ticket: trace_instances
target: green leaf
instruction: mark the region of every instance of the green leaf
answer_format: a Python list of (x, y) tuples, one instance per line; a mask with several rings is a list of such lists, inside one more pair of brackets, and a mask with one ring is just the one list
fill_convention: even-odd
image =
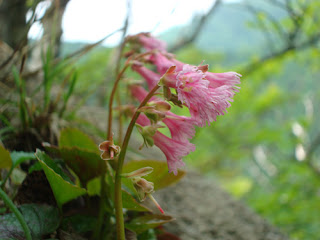
[(93, 230), (95, 226), (97, 221), (97, 217), (94, 216), (77, 214), (72, 216), (66, 217), (62, 220), (62, 224), (61, 225), (62, 229), (67, 231), (70, 230), (70, 226), (75, 232), (80, 233), (85, 233)]
[[(155, 160), (141, 160), (139, 161), (130, 161), (126, 164), (124, 166), (123, 171), (124, 173), (128, 173), (138, 169), (144, 167), (148, 166), (154, 168), (153, 172), (149, 174), (150, 175), (143, 177), (147, 180), (154, 183), (154, 189), (157, 190), (164, 188), (179, 181), (185, 174), (185, 172), (179, 169), (177, 175), (168, 172), (168, 168), (166, 163), (161, 161)], [(132, 187), (130, 186), (126, 186), (130, 188)]]
[(39, 161), (42, 166), (43, 169), (49, 182), (53, 192), (58, 205), (60, 207), (65, 203), (82, 195), (86, 194), (86, 190), (75, 185), (67, 181), (50, 167), (46, 164), (46, 160), (50, 158), (44, 153), (37, 149), (36, 154), (35, 154)]
[(142, 232), (144, 233), (139, 234), (138, 239), (139, 240), (157, 240), (157, 237), (154, 229), (149, 229), (149, 230)]
[(100, 194), (101, 185), (100, 180), (101, 182), (100, 177), (96, 177), (96, 178), (90, 180), (87, 185), (87, 192), (89, 196), (93, 196), (95, 195), (99, 196)]
[(151, 228), (155, 228), (173, 220), (175, 219), (170, 216), (166, 215), (150, 214), (149, 214), (147, 215), (141, 216), (133, 219), (133, 220), (126, 224), (125, 223), (125, 227), (139, 234)]
[[(3, 186), (9, 177), (13, 172), (15, 167), (16, 167), (23, 162), (31, 159), (35, 159), (36, 158), (34, 154), (35, 153), (22, 152), (18, 152), (15, 151), (11, 152), (9, 157), (10, 157), (11, 160), (10, 160), (12, 164), (11, 163), (11, 167), (6, 177), (2, 183), (1, 182), (1, 186)], [(1, 157), (0, 166), (1, 169), (1, 163), (5, 162), (5, 158), (3, 159), (2, 160), (1, 153), (1, 145), (0, 148), (0, 159)]]
[(17, 166), (23, 162), (28, 160), (35, 159), (37, 158), (35, 157), (34, 153), (24, 152), (21, 151), (21, 152), (14, 151), (10, 153), (12, 160), (13, 164), (13, 168)]
[(144, 211), (151, 212), (151, 210), (146, 207), (142, 205), (130, 194), (127, 191), (123, 190), (122, 189), (122, 194), (123, 208), (125, 208), (129, 210), (137, 211), (141, 211), (146, 212)]
[(12, 165), (12, 161), (9, 151), (7, 151), (1, 144), (0, 147), (0, 169), (3, 168), (10, 168)]
[[(56, 173), (61, 176), (64, 180), (70, 183), (72, 183), (71, 179), (70, 179), (62, 169), (57, 163), (57, 162), (52, 159), (47, 155), (43, 152), (39, 151), (38, 156), (41, 156), (42, 158), (41, 160), (50, 168)], [(41, 166), (41, 170), (43, 168), (41, 162), (39, 162)]]
[(77, 147), (81, 149), (86, 150), (92, 151), (99, 154), (99, 150), (97, 144), (86, 134), (75, 128), (65, 128), (67, 129), (63, 129), (60, 133), (59, 143), (59, 147)]
[[(60, 218), (58, 209), (52, 206), (45, 205), (29, 204), (23, 204), (19, 208), (26, 222), (29, 227), (32, 234), (32, 239), (42, 239), (42, 236), (49, 234), (55, 231), (59, 225)], [(25, 235), (21, 226), (15, 215), (12, 213), (8, 213), (10, 214), (0, 215), (0, 239), (24, 239)]]
[(78, 148), (79, 147), (62, 147), (58, 148), (54, 146), (48, 145), (45, 149), (52, 153), (58, 154), (70, 168), (79, 178), (84, 187), (87, 183), (87, 182), (92, 179), (102, 174), (105, 169), (105, 163), (100, 157), (97, 153)]

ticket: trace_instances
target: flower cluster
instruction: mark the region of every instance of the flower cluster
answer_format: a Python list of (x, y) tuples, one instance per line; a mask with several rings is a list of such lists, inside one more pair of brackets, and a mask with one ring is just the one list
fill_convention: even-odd
[[(231, 102), (234, 95), (240, 88), (235, 85), (240, 84), (240, 74), (234, 72), (216, 73), (208, 72), (208, 65), (193, 66), (180, 62), (171, 54), (167, 52), (165, 44), (159, 40), (146, 33), (142, 33), (135, 36), (130, 37), (130, 41), (140, 45), (146, 52), (145, 57), (139, 62), (132, 63), (132, 69), (145, 79), (149, 90), (158, 84), (163, 87), (163, 95), (166, 100), (178, 106), (184, 106), (188, 108), (191, 117), (179, 116), (171, 112), (169, 108), (165, 108), (158, 106), (163, 100), (156, 97), (151, 98), (148, 104), (147, 108), (140, 110), (146, 114), (141, 114), (137, 121), (137, 123), (147, 145), (155, 145), (163, 152), (167, 159), (168, 167), (170, 172), (177, 173), (177, 169), (185, 165), (181, 159), (195, 149), (195, 145), (188, 141), (195, 135), (195, 126), (203, 127), (216, 120), (218, 115), (224, 115)], [(131, 86), (130, 90), (133, 96), (141, 102), (147, 96), (147, 92), (142, 86)], [(170, 131), (171, 137), (166, 136), (157, 130), (161, 126), (160, 121), (164, 123)], [(156, 72), (145, 66), (150, 63), (156, 68)]]

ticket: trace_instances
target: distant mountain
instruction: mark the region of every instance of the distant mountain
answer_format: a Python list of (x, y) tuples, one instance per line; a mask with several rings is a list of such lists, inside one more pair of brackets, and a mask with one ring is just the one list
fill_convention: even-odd
[[(267, 12), (270, 12), (275, 19), (279, 19), (284, 16), (284, 12), (262, 0), (252, 0), (244, 2), (224, 4), (220, 5), (206, 23), (200, 34), (200, 35), (195, 43), (196, 47), (206, 51), (215, 52), (222, 52), (226, 54), (232, 53), (237, 54), (248, 53), (260, 53), (267, 50), (262, 48), (262, 47), (266, 46), (266, 41), (264, 33), (248, 26), (248, 22), (253, 22), (255, 19), (254, 15), (247, 9), (246, 2), (258, 9), (262, 9)], [(163, 33), (160, 37), (161, 38), (170, 44), (176, 41), (192, 31), (192, 24), (189, 26), (185, 26), (175, 27)]]

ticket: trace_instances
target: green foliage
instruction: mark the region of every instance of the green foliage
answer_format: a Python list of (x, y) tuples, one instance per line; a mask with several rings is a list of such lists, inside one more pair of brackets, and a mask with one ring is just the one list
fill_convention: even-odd
[(64, 160), (64, 161), (70, 168), (79, 178), (82, 185), (86, 186), (87, 182), (97, 176), (101, 175), (104, 170), (103, 163), (101, 160), (100, 156), (96, 153), (86, 150), (80, 149), (77, 147), (59, 147), (59, 148), (52, 146), (46, 146), (46, 150), (50, 152), (55, 154)]
[(63, 218), (61, 225), (61, 228), (65, 230), (69, 230), (71, 227), (75, 232), (80, 233), (85, 233), (91, 231), (97, 223), (97, 221), (96, 217), (88, 215), (78, 214)]
[[(59, 227), (60, 218), (58, 209), (51, 206), (44, 205), (30, 204), (23, 204), (19, 208), (27, 224), (31, 231), (32, 239), (38, 240), (43, 239), (42, 237), (55, 231)], [(20, 224), (13, 213), (7, 213), (9, 214), (0, 215), (0, 223), (1, 221), (0, 230), (0, 239), (24, 239), (25, 236)]]
[(14, 151), (10, 153), (4, 148), (0, 145), (0, 156), (1, 162), (0, 168), (3, 168), (10, 167), (9, 171), (4, 179), (1, 183), (0, 186), (3, 187), (11, 175), (13, 170), (17, 167), (22, 163), (29, 160), (35, 159), (35, 157), (33, 153), (21, 152)]
[(54, 195), (58, 205), (61, 208), (63, 204), (82, 195), (86, 194), (86, 190), (77, 186), (72, 184), (68, 178), (57, 165), (53, 162), (51, 158), (41, 151), (37, 150), (36, 155), (44, 171), (49, 182)]
[(126, 165), (125, 163), (124, 170), (123, 168), (124, 173), (128, 173), (140, 168), (148, 166), (153, 168), (153, 172), (144, 177), (147, 180), (154, 183), (154, 189), (157, 190), (167, 187), (177, 182), (185, 175), (184, 171), (179, 169), (177, 175), (170, 174), (168, 171), (166, 163), (156, 160), (142, 160), (138, 161), (129, 161)]
[(170, 216), (162, 215), (148, 214), (134, 219), (125, 225), (128, 229), (133, 231), (137, 233), (138, 234), (142, 233), (147, 230), (151, 228), (155, 228), (159, 226), (169, 222), (173, 220), (174, 219)]
[[(139, 203), (131, 194), (124, 190), (122, 192), (123, 207), (129, 210), (141, 212), (151, 212), (151, 210)], [(96, 196), (94, 195), (100, 196), (101, 192), (101, 185), (100, 178), (91, 179), (87, 186), (89, 196)], [(110, 197), (110, 201), (112, 201), (114, 206), (114, 196), (113, 179), (107, 177), (106, 180), (110, 189), (109, 188)]]
[(304, 163), (298, 163), (293, 159), (289, 162), (282, 160), (279, 168), (280, 174), (275, 177), (270, 179), (263, 187), (256, 185), (249, 194), (244, 196), (247, 200), (258, 212), (272, 220), (273, 223), (289, 232), (293, 239), (317, 239), (320, 226), (319, 215), (320, 208), (318, 202), (318, 189), (314, 186), (319, 186), (320, 182), (319, 176), (311, 173), (309, 167)]
[(108, 64), (108, 60), (111, 55), (112, 49), (102, 47), (94, 51), (93, 51), (84, 58), (77, 64), (78, 74), (78, 79), (77, 83), (76, 94), (77, 94), (83, 97), (82, 102), (92, 105), (93, 104), (100, 104), (99, 98), (106, 99), (109, 93), (107, 82), (107, 79), (111, 77), (110, 71), (111, 67)]
[(12, 165), (12, 161), (9, 151), (7, 151), (1, 144), (0, 147), (0, 160), (1, 158), (0, 164), (0, 168), (10, 168)]
[[(142, 212), (151, 212), (151, 210), (144, 206), (139, 203), (138, 202), (132, 195), (124, 190), (122, 190), (122, 196), (123, 204), (123, 208), (127, 208), (125, 209), (130, 210)], [(149, 228), (148, 226), (147, 228)]]
[(59, 140), (59, 147), (65, 147), (69, 148), (76, 147), (80, 149), (87, 150), (88, 150), (95, 153), (99, 153), (98, 147), (95, 143), (89, 136), (77, 129), (73, 128), (66, 128), (62, 130), (61, 129)]
[[(309, 1), (305, 9), (301, 8), (307, 1), (290, 1), (295, 18), (289, 18), (284, 12), (264, 1), (260, 1), (258, 6), (253, 0), (248, 2), (259, 8), (253, 17), (244, 9), (244, 5), (235, 3), (221, 7), (219, 11), (206, 25), (196, 43), (177, 52), (177, 59), (190, 64), (199, 65), (203, 60), (210, 65), (210, 71), (219, 72), (234, 70), (244, 74), (240, 92), (236, 94), (229, 112), (207, 128), (198, 128), (196, 137), (192, 140), (198, 149), (187, 157), (188, 164), (195, 166), (204, 173), (217, 177), (228, 191), (250, 204), (254, 209), (283, 230), (289, 233), (293, 239), (316, 239), (319, 235), (319, 197), (318, 188), (320, 179), (315, 170), (319, 168), (318, 149), (300, 163), (293, 156), (299, 143), (307, 153), (317, 134), (320, 114), (317, 110), (320, 101), (318, 83), (319, 75), (319, 45), (313, 44), (309, 49), (299, 52), (294, 48), (318, 31), (319, 21), (318, 15), (320, 6), (319, 1)], [(71, 201), (79, 198), (85, 202), (86, 209), (74, 209), (70, 216), (60, 216), (56, 208), (37, 205), (22, 205), (20, 209), (32, 231), (33, 237), (37, 239), (56, 230), (73, 231), (79, 234), (92, 234), (98, 240), (102, 235), (96, 228), (105, 229), (106, 236), (114, 236), (114, 178), (115, 172), (110, 163), (101, 160), (97, 145), (89, 136), (74, 128), (66, 128), (61, 131), (57, 146), (46, 145), (47, 154), (39, 150), (35, 153), (39, 162), (29, 167), (28, 172), (43, 169), (61, 211), (68, 211), (63, 208)], [(0, 133), (3, 140), (11, 132), (17, 132), (21, 130), (35, 130), (42, 134), (45, 129), (51, 129), (51, 117), (57, 115), (61, 118), (72, 113), (68, 108), (68, 103), (74, 94), (80, 96), (79, 104), (84, 103), (105, 105), (105, 100), (111, 86), (109, 79), (113, 78), (112, 67), (107, 65), (112, 49), (101, 48), (77, 62), (76, 69), (68, 57), (58, 61), (54, 59), (50, 47), (42, 57), (43, 80), (29, 92), (26, 86), (26, 81), (17, 69), (12, 69), (15, 85), (15, 99), (0, 99), (0, 103), (9, 104), (15, 111), (0, 114), (1, 126)], [(135, 190), (130, 179), (123, 178), (122, 196), (127, 228), (138, 234), (137, 239), (156, 239), (156, 231), (150, 230), (172, 220), (171, 216), (151, 214), (149, 209), (138, 202)], [(184, 171), (179, 171), (177, 176), (168, 173), (166, 163), (152, 160), (128, 161), (123, 170), (127, 173), (148, 165), (155, 170), (144, 179), (154, 183), (156, 191), (180, 180), (184, 175)], [(32, 164), (29, 160), (35, 159), (34, 153), (25, 152), (9, 152), (0, 145), (0, 168), (10, 168), (9, 172), (4, 171), (5, 177), (1, 184), (2, 189), (9, 178), (13, 179), (12, 172), (14, 168), (20, 168), (22, 163)], [(1, 209), (0, 222), (0, 238), (10, 238), (9, 234), (15, 234), (22, 238), (24, 233), (12, 213), (4, 214), (6, 209)], [(292, 49), (284, 54), (261, 62), (261, 56), (272, 56), (272, 52), (280, 49), (289, 42)], [(296, 121), (303, 129), (303, 134), (295, 137), (291, 127)], [(174, 29), (162, 38), (177, 39), (181, 31)], [(121, 88), (118, 101), (128, 100), (127, 92)], [(280, 25), (291, 38), (281, 38)], [(266, 46), (268, 32), (271, 33), (269, 41), (270, 48)], [(298, 22), (303, 27), (295, 33)], [(44, 140), (48, 140), (50, 133), (46, 133)], [(275, 21), (270, 21), (270, 12), (273, 17)], [(187, 114), (185, 109), (176, 110)], [(134, 77), (130, 72), (126, 77)], [(52, 89), (59, 87), (58, 93)], [(101, 216), (96, 215), (100, 208)], [(252, 28), (245, 28), (246, 23)], [(259, 35), (257, 30), (263, 30)]]
[[(13, 169), (20, 166), (21, 163), (36, 158), (39, 162), (30, 167), (29, 172), (42, 169), (49, 183), (60, 211), (65, 211), (63, 207), (69, 202), (80, 197), (85, 197), (88, 201), (97, 197), (101, 198), (103, 193), (105, 196), (103, 207), (110, 229), (104, 231), (108, 236), (112, 236), (114, 227), (110, 219), (114, 217), (114, 179), (115, 171), (106, 162), (102, 160), (97, 152), (97, 146), (88, 135), (74, 128), (66, 128), (61, 131), (59, 141), (59, 147), (46, 144), (45, 149), (54, 157), (52, 158), (43, 151), (37, 150), (35, 154), (23, 152), (14, 152), (10, 153), (1, 146), (1, 158), (9, 160), (2, 163), (6, 163), (3, 167), (12, 167), (7, 175), (5, 180), (9, 178)], [(61, 217), (58, 210), (54, 207), (43, 205), (30, 204), (30, 205), (21, 205), (20, 210), (31, 230), (32, 239), (40, 239), (43, 235), (51, 233), (57, 229), (60, 231), (68, 231), (71, 229), (78, 234), (82, 234), (93, 233), (99, 223), (98, 218), (90, 213), (92, 206), (87, 206), (89, 209), (88, 215), (78, 211), (66, 217)], [(141, 239), (153, 239), (156, 235), (146, 230), (154, 228), (173, 220), (172, 216), (151, 214), (151, 210), (139, 203), (132, 194), (123, 189), (122, 194), (123, 208), (132, 213), (128, 219), (128, 228), (138, 234), (142, 233)], [(164, 165), (167, 164), (156, 161), (146, 160), (137, 162), (129, 162), (126, 167), (126, 170), (136, 169), (147, 164), (151, 166), (155, 169), (155, 173), (148, 178), (155, 181), (157, 188), (163, 188), (177, 181), (185, 174), (181, 170), (177, 176), (170, 177)], [(1, 237), (10, 239), (11, 236), (19, 236), (23, 237), (25, 233), (13, 213), (0, 215), (0, 221), (3, 223), (0, 228), (7, 230), (0, 234)], [(82, 188), (76, 183), (79, 178)], [(101, 176), (105, 176), (103, 184), (101, 181)], [(101, 184), (105, 185), (102, 189)], [(34, 215), (36, 211), (38, 215)]]

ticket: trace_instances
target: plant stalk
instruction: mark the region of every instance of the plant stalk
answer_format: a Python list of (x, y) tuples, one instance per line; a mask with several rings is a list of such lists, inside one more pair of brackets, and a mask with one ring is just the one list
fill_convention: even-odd
[(18, 220), (22, 227), (25, 234), (26, 239), (28, 240), (32, 240), (31, 233), (29, 228), (24, 218), (21, 213), (11, 200), (4, 191), (0, 188), (0, 196), (3, 200), (4, 202), (10, 209), (14, 214)]
[(113, 102), (117, 87), (120, 80), (122, 76), (126, 70), (129, 66), (129, 64), (126, 64), (122, 70), (118, 75), (114, 85), (109, 99), (109, 109), (108, 118), (107, 135), (107, 139), (110, 140), (112, 139), (112, 130), (111, 132), (112, 126), (112, 114), (113, 108), (112, 110), (113, 104)]
[(139, 109), (145, 105), (158, 89), (160, 86), (156, 85), (148, 94), (145, 98), (141, 103), (135, 112), (131, 120), (129, 125), (124, 139), (123, 142), (121, 151), (119, 155), (117, 169), (116, 168), (115, 185), (115, 201), (116, 221), (117, 239), (120, 240), (125, 240), (125, 234), (124, 223), (123, 212), (122, 197), (121, 178), (122, 170), (126, 152), (131, 134), (137, 120), (140, 114), (140, 113)]

